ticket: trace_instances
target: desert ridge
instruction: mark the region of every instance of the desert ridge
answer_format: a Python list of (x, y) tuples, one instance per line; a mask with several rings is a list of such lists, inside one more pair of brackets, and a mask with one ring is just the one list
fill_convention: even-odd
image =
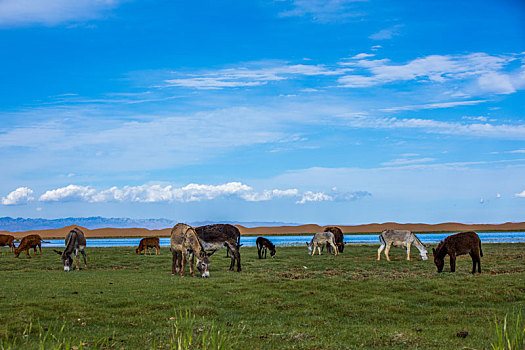
[[(263, 227), (256, 227), (250, 228), (239, 225), (234, 225), (240, 230), (241, 235), (252, 236), (290, 235), (303, 234), (310, 234), (323, 231), (326, 226), (338, 226), (346, 234), (355, 234), (378, 233), (386, 229), (404, 229), (409, 230), (415, 233), (477, 231), (483, 231), (487, 232), (498, 231), (504, 232), (513, 231), (525, 231), (525, 222), (515, 223), (491, 224), (465, 224), (452, 222), (436, 224), (406, 223), (403, 224), (391, 222), (385, 223), (375, 223), (360, 225), (332, 225), (322, 226), (314, 224), (309, 224), (293, 226)], [(169, 237), (172, 228), (158, 229), (152, 230), (144, 228), (110, 228), (88, 229), (81, 226), (70, 225), (63, 228), (12, 232), (6, 231), (0, 231), (0, 233), (11, 234), (17, 238), (21, 238), (30, 234), (39, 234), (43, 239), (64, 238), (69, 231), (75, 227), (80, 228), (85, 234), (86, 238), (126, 238), (154, 236)]]

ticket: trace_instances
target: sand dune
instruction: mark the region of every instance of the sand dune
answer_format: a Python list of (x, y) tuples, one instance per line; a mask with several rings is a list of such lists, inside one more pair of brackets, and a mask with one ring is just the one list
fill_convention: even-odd
[[(471, 224), (451, 223), (431, 224), (411, 223), (403, 224), (388, 222), (386, 223), (376, 223), (361, 225), (334, 225), (341, 228), (345, 234), (362, 233), (378, 233), (385, 229), (405, 229), (410, 230), (416, 233), (433, 232), (456, 232), (472, 230), (475, 231), (525, 231), (525, 222), (515, 223), (493, 224)], [(80, 226), (67, 226), (59, 229), (53, 229), (34, 231), (24, 231), (16, 232), (0, 231), (0, 233), (12, 234), (17, 238), (23, 237), (29, 234), (38, 234), (45, 239), (58, 238), (64, 238), (67, 233), (74, 227), (79, 227), (85, 234), (87, 238), (104, 238), (160, 236), (168, 237), (172, 228), (157, 230), (151, 230), (143, 228), (105, 228), (89, 230)], [(248, 228), (243, 226), (237, 225), (242, 235), (266, 235), (309, 234), (322, 231), (325, 226), (321, 226), (313, 224), (306, 225), (271, 227), (262, 227)]]

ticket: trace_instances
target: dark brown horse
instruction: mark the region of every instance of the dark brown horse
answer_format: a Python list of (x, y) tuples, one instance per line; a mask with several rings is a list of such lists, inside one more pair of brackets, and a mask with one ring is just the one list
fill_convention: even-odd
[[(331, 232), (334, 234), (335, 242), (339, 252), (342, 253), (344, 250), (344, 235), (342, 231), (339, 227), (331, 226), (327, 226), (329, 227), (325, 227), (324, 232)], [(332, 253), (331, 250), (331, 246), (327, 245), (327, 249), (328, 253)]]
[(442, 272), (444, 265), (444, 259), (447, 254), (450, 256), (450, 266), (451, 272), (455, 272), (456, 258), (459, 255), (470, 254), (473, 264), (472, 272), (474, 275), (477, 265), (478, 273), (481, 273), (481, 268), (480, 259), (483, 255), (481, 247), (481, 241), (478, 235), (472, 231), (467, 232), (463, 232), (448, 236), (445, 240), (440, 242), (436, 249), (433, 248), (434, 261), (439, 273)]
[(197, 227), (196, 226), (195, 230), (204, 248), (210, 257), (215, 251), (227, 246), (231, 253), (231, 262), (229, 270), (233, 271), (236, 262), (237, 266), (237, 272), (241, 272), (241, 258), (239, 250), (240, 246), (240, 232), (235, 226), (228, 224), (215, 224)]

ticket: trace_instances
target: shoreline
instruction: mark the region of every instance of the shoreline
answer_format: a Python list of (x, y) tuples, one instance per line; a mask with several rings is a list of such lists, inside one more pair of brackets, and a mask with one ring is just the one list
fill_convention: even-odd
[[(465, 231), (505, 233), (503, 232), (516, 232), (525, 231), (525, 222), (515, 223), (491, 224), (467, 224), (447, 222), (449, 223), (432, 224), (410, 223), (402, 224), (391, 222), (385, 223), (376, 223), (360, 225), (333, 225), (321, 226), (314, 224), (309, 224), (293, 226), (261, 227), (248, 228), (240, 225), (235, 225), (240, 231), (242, 237), (265, 236), (291, 236), (310, 235), (317, 232), (322, 232), (326, 226), (336, 226), (340, 228), (345, 235), (369, 235), (378, 234), (386, 229), (400, 229), (409, 230), (417, 234), (444, 233), (453, 233)], [(66, 234), (72, 229), (76, 227), (80, 228), (85, 234), (86, 238), (103, 238), (108, 239), (149, 237), (147, 236), (170, 237), (171, 228), (159, 229), (152, 230), (144, 228), (110, 228), (88, 229), (81, 226), (72, 225), (56, 229), (21, 231), (12, 232), (10, 231), (0, 231), (0, 234), (8, 234), (13, 236), (18, 239), (30, 234), (38, 234), (44, 239), (58, 239), (65, 238)]]

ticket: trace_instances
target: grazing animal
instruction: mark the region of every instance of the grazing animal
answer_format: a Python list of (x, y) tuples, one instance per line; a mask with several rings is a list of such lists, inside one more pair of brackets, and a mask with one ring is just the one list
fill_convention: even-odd
[(228, 224), (214, 224), (212, 225), (201, 226), (195, 228), (200, 241), (210, 257), (215, 252), (225, 246), (230, 250), (231, 256), (231, 262), (229, 270), (234, 271), (235, 262), (237, 262), (237, 272), (241, 272), (241, 258), (239, 250), (240, 246), (240, 232), (235, 226)]
[(197, 267), (202, 277), (209, 277), (209, 268), (210, 262), (203, 246), (200, 241), (194, 228), (188, 225), (179, 222), (171, 231), (171, 243), (170, 243), (172, 255), (172, 275), (178, 273), (183, 277), (188, 256), (191, 252), (190, 274), (195, 277), (194, 268), (194, 256), (197, 256)]
[(385, 230), (379, 235), (379, 239), (381, 244), (378, 250), (378, 256), (377, 260), (380, 260), (380, 255), (384, 248), (385, 250), (385, 255), (388, 261), (390, 261), (389, 255), (389, 251), (392, 245), (396, 247), (406, 247), (407, 251), (407, 260), (410, 260), (410, 250), (412, 243), (419, 250), (422, 260), (428, 260), (427, 251), (425, 246), (411, 231), (405, 230)]
[(14, 243), (15, 239), (14, 236), (5, 234), (0, 234), (0, 246), (6, 246), (10, 247), (10, 251), (13, 252), (14, 252), (15, 248), (15, 244)]
[[(342, 253), (344, 250), (344, 235), (342, 231), (339, 227), (331, 226), (324, 228), (324, 232), (332, 232), (334, 235), (335, 243), (338, 249), (339, 253)], [(326, 245), (328, 253), (332, 253), (331, 250), (331, 245)]]
[(18, 258), (21, 252), (25, 250), (26, 252), (26, 257), (32, 258), (31, 257), (30, 253), (29, 255), (29, 251), (32, 247), (34, 250), (34, 255), (32, 256), (36, 256), (37, 251), (37, 247), (38, 247), (40, 251), (40, 255), (42, 255), (41, 243), (44, 242), (40, 236), (36, 234), (34, 234), (23, 237), (19, 245), (14, 251), (14, 258)]
[(265, 260), (267, 256), (267, 250), (269, 249), (270, 250), (270, 254), (272, 258), (274, 257), (276, 252), (275, 245), (269, 240), (263, 237), (258, 237), (256, 240), (256, 244), (258, 252), (258, 256), (260, 260), (263, 258), (263, 252)]
[(87, 243), (83, 232), (78, 228), (74, 228), (66, 235), (65, 242), (66, 247), (64, 251), (53, 250), (58, 254), (61, 255), (62, 261), (64, 265), (64, 271), (69, 272), (72, 266), (73, 262), (73, 254), (75, 257), (75, 265), (77, 270), (80, 270), (79, 263), (79, 252), (82, 254), (84, 262), (84, 268), (87, 268), (87, 262), (86, 258), (85, 249)]
[(160, 253), (160, 248), (159, 237), (147, 237), (140, 240), (139, 246), (136, 250), (136, 254), (141, 254), (144, 249), (144, 255), (145, 255), (147, 251), (150, 256), (151, 254), (148, 248), (155, 248), (155, 255), (159, 255)]
[[(235, 231), (236, 236), (237, 234), (237, 245), (238, 247), (243, 246), (240, 243), (240, 232), (234, 225)], [(226, 258), (231, 257), (230, 252), (230, 250), (228, 246), (226, 246)]]
[(449, 236), (438, 244), (437, 248), (433, 249), (434, 261), (439, 273), (442, 272), (444, 265), (444, 259), (447, 254), (450, 256), (450, 266), (451, 272), (455, 272), (456, 256), (461, 255), (468, 254), (471, 256), (473, 264), (472, 271), (474, 275), (477, 265), (478, 273), (481, 273), (481, 258), (483, 254), (481, 246), (481, 241), (478, 235), (472, 231), (468, 232), (462, 232)]
[(320, 233), (316, 233), (308, 245), (308, 254), (314, 256), (316, 247), (318, 250), (320, 256), (321, 254), (321, 247), (325, 245), (325, 244), (329, 244), (333, 249), (335, 255), (338, 255), (338, 250), (335, 244), (335, 240), (334, 236), (332, 232), (322, 232)]

